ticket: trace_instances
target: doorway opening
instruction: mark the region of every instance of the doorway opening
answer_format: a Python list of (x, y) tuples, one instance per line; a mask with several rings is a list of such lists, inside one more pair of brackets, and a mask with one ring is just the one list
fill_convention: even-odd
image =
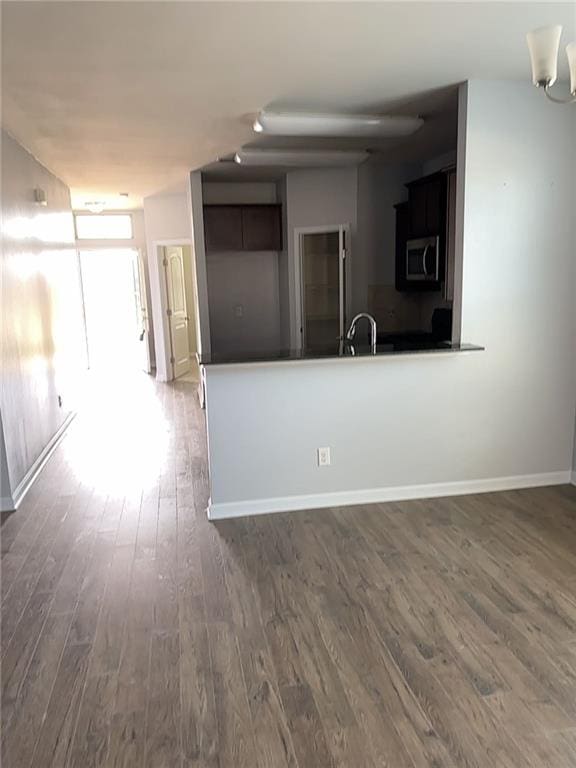
[(304, 350), (319, 350), (337, 347), (345, 333), (347, 292), (346, 287), (346, 226), (341, 226), (304, 229), (297, 230), (299, 253), (301, 304), (301, 345)]
[(80, 269), (84, 306), (88, 367), (92, 370), (109, 371), (130, 370), (148, 370), (147, 342), (146, 338), (144, 286), (139, 259), (139, 252), (135, 249), (107, 248), (109, 249), (79, 250)]

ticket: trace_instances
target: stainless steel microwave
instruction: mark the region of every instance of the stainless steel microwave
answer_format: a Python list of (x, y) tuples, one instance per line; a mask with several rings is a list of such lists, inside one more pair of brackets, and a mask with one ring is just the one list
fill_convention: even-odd
[(433, 236), (424, 238), (408, 240), (406, 246), (406, 280), (410, 281), (427, 282), (437, 282), (439, 279), (439, 236)]

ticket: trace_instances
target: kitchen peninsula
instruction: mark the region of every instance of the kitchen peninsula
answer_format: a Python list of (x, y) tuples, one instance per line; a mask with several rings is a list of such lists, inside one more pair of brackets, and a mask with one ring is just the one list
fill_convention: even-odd
[(474, 295), (474, 286), (463, 282), (463, 244), (458, 242), (458, 215), (462, 215), (464, 160), (456, 151), (456, 110), (445, 116), (444, 145), (437, 144), (434, 155), (416, 134), (402, 156), (370, 154), (359, 166), (254, 169), (226, 161), (203, 169), (194, 179), (195, 230), (204, 235), (194, 249), (206, 276), (208, 321), (202, 328), (206, 342), (199, 353), (207, 426), (210, 491), (208, 514), (210, 519), (463, 493), (480, 473), (477, 456), (470, 448), (470, 433), (486, 431), (485, 411), (476, 397), (487, 360), (478, 333), (475, 312), (463, 313), (464, 301)]
[(257, 351), (247, 351), (240, 354), (214, 353), (204, 353), (198, 355), (198, 363), (202, 366), (305, 361), (390, 357), (404, 355), (440, 354), (482, 351), (484, 347), (468, 343), (456, 343), (439, 341), (417, 342), (412, 343), (399, 341), (394, 343), (377, 344), (374, 349), (368, 345), (356, 345), (340, 342), (322, 348), (308, 349), (282, 349), (267, 352)]

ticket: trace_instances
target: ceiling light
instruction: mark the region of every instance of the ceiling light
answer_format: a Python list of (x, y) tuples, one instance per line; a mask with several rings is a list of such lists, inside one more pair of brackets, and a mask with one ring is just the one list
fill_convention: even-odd
[(332, 166), (345, 166), (358, 165), (368, 157), (368, 153), (359, 151), (327, 150), (260, 149), (243, 149), (235, 154), (235, 162), (242, 165), (275, 166), (321, 167)]
[(38, 188), (34, 188), (34, 199), (36, 203), (42, 206), (47, 206), (47, 198), (45, 190)]
[(576, 102), (576, 43), (572, 42), (566, 48), (570, 71), (570, 88), (571, 96), (567, 99), (560, 99), (551, 95), (550, 88), (557, 80), (557, 63), (560, 40), (562, 29), (560, 25), (547, 27), (540, 27), (527, 34), (527, 41), (531, 59), (533, 84), (537, 87), (543, 87), (545, 93), (548, 98), (557, 103), (569, 103)]
[(85, 207), (92, 213), (97, 214), (101, 213), (105, 207), (105, 201), (89, 201), (84, 203)]
[(423, 119), (419, 117), (406, 116), (328, 114), (282, 113), (261, 111), (253, 127), (256, 132), (283, 136), (332, 137), (400, 137), (410, 135), (419, 129), (423, 124)]

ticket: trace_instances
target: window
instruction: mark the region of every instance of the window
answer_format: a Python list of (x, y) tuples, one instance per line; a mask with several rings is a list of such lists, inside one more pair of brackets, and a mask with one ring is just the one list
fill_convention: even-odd
[(75, 216), (76, 228), (76, 235), (79, 240), (100, 240), (104, 239), (117, 240), (127, 240), (133, 238), (132, 218), (130, 214), (78, 214)]

